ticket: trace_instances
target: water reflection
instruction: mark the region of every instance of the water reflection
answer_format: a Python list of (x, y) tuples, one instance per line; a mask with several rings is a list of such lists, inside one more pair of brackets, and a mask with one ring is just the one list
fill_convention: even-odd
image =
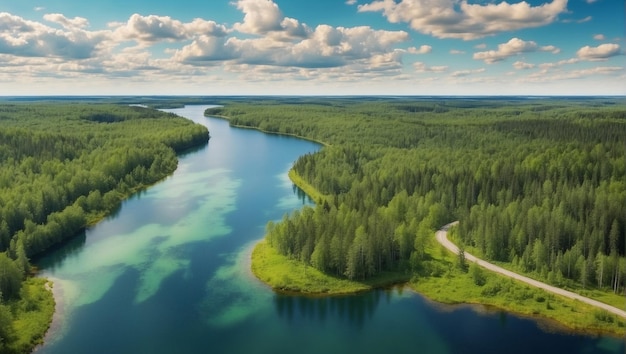
[(321, 297), (312, 297), (296, 296), (284, 294), (276, 294), (274, 297), (274, 303), (276, 311), (279, 317), (291, 323), (304, 320), (312, 321), (316, 321), (322, 324), (330, 317), (333, 321), (340, 319), (348, 323), (351, 327), (362, 328), (365, 323), (373, 317), (380, 303), (381, 298), (386, 294), (387, 301), (391, 295), (391, 290), (377, 290), (360, 294), (347, 296)]
[(48, 252), (47, 250), (45, 257), (35, 258), (31, 261), (40, 268), (53, 271), (67, 259), (75, 257), (80, 253), (86, 242), (86, 231), (84, 230), (65, 241), (57, 245), (52, 246)]
[(292, 188), (293, 192), (302, 203), (302, 205), (306, 205), (313, 204), (314, 202), (304, 191), (294, 184), (292, 184)]

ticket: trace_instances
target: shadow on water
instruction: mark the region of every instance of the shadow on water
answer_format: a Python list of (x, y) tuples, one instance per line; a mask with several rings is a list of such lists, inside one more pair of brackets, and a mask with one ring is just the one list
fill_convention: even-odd
[(279, 317), (290, 322), (297, 322), (305, 320), (316, 321), (323, 324), (327, 318), (332, 318), (334, 322), (338, 318), (346, 322), (351, 326), (358, 328), (362, 328), (366, 321), (372, 318), (380, 302), (383, 290), (377, 290), (356, 295), (329, 297), (309, 297), (278, 294), (274, 295), (274, 302), (275, 308)]
[(53, 246), (40, 257), (36, 257), (31, 260), (33, 264), (42, 269), (53, 270), (65, 260), (72, 257), (72, 256), (80, 253), (86, 242), (86, 230), (83, 230), (71, 238)]

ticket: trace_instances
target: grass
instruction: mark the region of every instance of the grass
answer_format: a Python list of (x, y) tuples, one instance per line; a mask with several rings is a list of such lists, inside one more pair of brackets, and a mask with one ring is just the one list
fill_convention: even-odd
[(20, 300), (9, 302), (14, 319), (12, 335), (9, 341), (6, 341), (4, 350), (8, 353), (26, 353), (31, 351), (34, 347), (42, 342), (43, 338), (49, 327), (54, 313), (55, 304), (52, 292), (46, 288), (51, 285), (46, 279), (32, 277), (26, 280), (22, 285)]
[(626, 320), (584, 303), (546, 292), (492, 272), (482, 270), (486, 281), (483, 286), (476, 285), (470, 273), (462, 271), (457, 265), (458, 256), (452, 254), (432, 240), (429, 246), (428, 252), (433, 258), (428, 262), (436, 264), (438, 269), (445, 269), (444, 275), (415, 277), (409, 282), (411, 288), (433, 300), (449, 304), (459, 304), (463, 303), (488, 305), (524, 316), (530, 316), (553, 320), (572, 330), (587, 333), (603, 333), (613, 335), (622, 336), (626, 335)]
[(288, 175), (292, 182), (298, 187), (316, 203), (320, 203), (326, 200), (330, 200), (331, 196), (322, 194), (315, 188), (304, 180), (294, 169), (290, 169)]
[[(620, 309), (626, 309), (626, 299), (623, 294), (616, 294), (609, 290), (591, 289), (584, 289), (581, 284), (569, 279), (564, 279), (565, 285), (561, 284), (553, 284), (536, 272), (525, 272), (509, 262), (500, 262), (490, 261), (490, 262), (499, 266), (500, 267), (539, 281), (547, 283), (595, 300), (599, 301)], [(477, 247), (466, 246), (465, 251), (477, 257), (485, 259), (483, 254)], [(449, 237), (452, 241), (458, 244), (458, 238), (454, 237)], [(454, 234), (452, 232), (449, 236)]]
[(626, 336), (626, 320), (583, 303), (546, 292), (493, 273), (483, 270), (485, 282), (483, 286), (476, 285), (470, 273), (461, 270), (457, 265), (457, 257), (441, 247), (432, 240), (428, 246), (427, 252), (429, 256), (422, 269), (422, 275), (406, 274), (389, 272), (363, 282), (331, 276), (301, 262), (281, 255), (263, 240), (256, 245), (252, 253), (252, 272), (261, 280), (277, 291), (288, 293), (296, 293), (314, 295), (334, 295), (355, 293), (406, 282), (414, 290), (435, 301), (448, 304), (483, 304), (521, 315), (553, 320), (545, 322), (552, 328), (564, 327), (570, 330), (587, 333), (601, 333), (619, 336)]
[(407, 282), (409, 275), (396, 273), (385, 273), (362, 282), (331, 276), (301, 262), (281, 255), (263, 239), (255, 247), (252, 253), (252, 271), (256, 277), (277, 291), (288, 293), (298, 293), (312, 295), (334, 295), (356, 293)]

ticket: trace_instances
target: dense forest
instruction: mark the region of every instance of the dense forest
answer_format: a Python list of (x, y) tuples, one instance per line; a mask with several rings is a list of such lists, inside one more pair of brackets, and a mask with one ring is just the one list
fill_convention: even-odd
[(158, 181), (174, 171), (177, 165), (176, 153), (206, 142), (209, 137), (207, 129), (175, 115), (144, 108), (114, 105), (63, 103), (5, 103), (0, 105), (0, 351), (18, 351), (24, 339), (13, 326), (24, 311), (36, 311), (36, 301), (24, 307), (25, 289), (24, 282), (31, 271), (29, 259), (72, 236), (116, 209), (124, 198), (136, 191)]
[(566, 99), (422, 99), (418, 98), (328, 99), (305, 98), (289, 100), (271, 99), (247, 103), (235, 100), (225, 101), (223, 107), (206, 110), (208, 114), (228, 117), (232, 125), (254, 127), (267, 131), (302, 136), (327, 144), (319, 153), (302, 156), (293, 166), (293, 171), (321, 193), (315, 207), (307, 207), (268, 225), (267, 241), (280, 253), (309, 264), (327, 273), (352, 279), (364, 279), (385, 271), (408, 271), (419, 275), (438, 276), (444, 271), (430, 262), (424, 246), (427, 239), (433, 237), (433, 230), (450, 221), (460, 220), (457, 242), (481, 256), (557, 285), (604, 289), (615, 293), (624, 292), (626, 276), (626, 104), (623, 99), (588, 98)]

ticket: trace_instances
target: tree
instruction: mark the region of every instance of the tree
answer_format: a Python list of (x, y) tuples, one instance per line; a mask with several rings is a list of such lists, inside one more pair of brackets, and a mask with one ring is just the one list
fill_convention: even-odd
[(465, 272), (467, 271), (467, 263), (465, 255), (464, 246), (465, 245), (461, 244), (459, 246), (458, 262), (457, 264), (460, 269)]
[(14, 299), (19, 297), (20, 289), (21, 288), (22, 274), (17, 266), (14, 261), (7, 256), (6, 253), (0, 253), (0, 292), (5, 299)]
[(474, 262), (471, 262), (469, 266), (469, 273), (472, 278), (475, 285), (482, 286), (486, 284), (486, 277), (483, 270), (479, 265)]

